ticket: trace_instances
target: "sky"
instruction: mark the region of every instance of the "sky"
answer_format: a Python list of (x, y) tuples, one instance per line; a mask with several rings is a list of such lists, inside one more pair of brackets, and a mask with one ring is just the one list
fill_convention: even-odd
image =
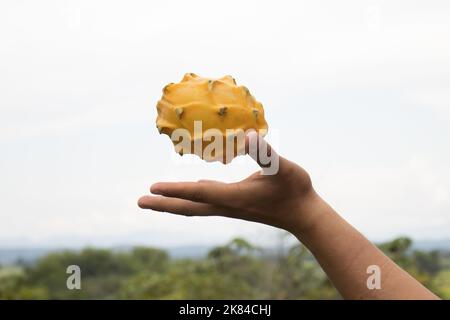
[(281, 233), (277, 229), (259, 224), (223, 218), (190, 218), (138, 209), (136, 203), (153, 182), (195, 180), (203, 178), (236, 181), (249, 175), (258, 168), (249, 158), (240, 157), (228, 165), (202, 162), (193, 156), (177, 157), (169, 137), (159, 135), (155, 127), (156, 107), (163, 86), (170, 82), (178, 82), (187, 71), (212, 78), (230, 74), (241, 84), (246, 85), (264, 106), (269, 129), (268, 139), (282, 155), (304, 167), (312, 176), (314, 187), (342, 216), (372, 240), (383, 240), (404, 234), (419, 239), (450, 238), (450, 2), (446, 0), (260, 1), (17, 1), (7, 0), (0, 3), (0, 247), (67, 246), (110, 246), (136, 244), (159, 246), (214, 245), (240, 235), (258, 244), (273, 244)]

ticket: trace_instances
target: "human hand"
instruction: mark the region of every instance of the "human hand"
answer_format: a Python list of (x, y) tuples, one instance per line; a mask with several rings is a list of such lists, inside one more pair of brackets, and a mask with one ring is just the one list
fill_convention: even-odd
[[(225, 183), (217, 181), (203, 180), (196, 182), (161, 182), (151, 185), (150, 192), (154, 195), (147, 195), (140, 198), (137, 204), (142, 208), (188, 216), (222, 216), (258, 222), (278, 227), (296, 233), (313, 225), (315, 219), (311, 213), (317, 196), (313, 189), (309, 175), (304, 169), (292, 162), (277, 155), (264, 139), (255, 132), (250, 132), (246, 137), (246, 150), (258, 164), (262, 167), (261, 171), (256, 172), (245, 179), (234, 183)], [(261, 164), (256, 153), (248, 152), (249, 146), (253, 144), (260, 150), (266, 150), (271, 158), (278, 157), (278, 173), (271, 175), (265, 175), (261, 173), (265, 166)]]
[[(255, 145), (264, 150), (268, 150), (273, 160), (275, 152), (255, 131), (246, 136), (246, 149), (250, 156), (262, 167), (262, 171), (258, 171), (242, 181), (231, 183), (201, 180), (197, 182), (160, 182), (151, 186), (150, 190), (154, 195), (142, 196), (137, 204), (142, 208), (189, 216), (222, 216), (258, 222), (282, 228), (292, 233), (309, 248), (343, 297), (347, 299), (439, 299), (435, 295), (399, 267), (342, 218), (322, 199), (317, 195), (312, 186), (310, 178), (306, 171), (297, 165), (279, 156), (278, 171), (275, 175), (260, 174), (267, 168), (258, 159), (258, 153), (248, 152), (248, 146)], [(382, 290), (368, 290), (366, 269), (371, 265), (379, 266), (383, 284)]]

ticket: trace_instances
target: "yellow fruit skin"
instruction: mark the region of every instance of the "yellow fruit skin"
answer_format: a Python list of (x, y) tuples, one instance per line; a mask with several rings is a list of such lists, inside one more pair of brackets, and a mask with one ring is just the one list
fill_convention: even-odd
[(214, 128), (222, 132), (224, 144), (224, 150), (213, 158), (203, 157), (203, 151), (210, 141), (202, 141), (201, 155), (199, 152), (194, 153), (208, 161), (216, 160), (226, 163), (224, 158), (225, 152), (226, 129), (240, 129), (245, 130), (254, 129), (263, 135), (267, 132), (268, 126), (264, 116), (264, 112), (262, 104), (255, 100), (246, 87), (237, 85), (233, 77), (227, 76), (217, 79), (204, 78), (188, 72), (179, 83), (171, 83), (164, 87), (162, 97), (157, 104), (157, 115), (156, 124), (159, 131), (170, 136), (175, 129), (183, 128), (189, 131), (193, 141), (202, 139), (202, 136), (194, 135), (194, 121), (202, 121), (202, 133), (209, 129)]

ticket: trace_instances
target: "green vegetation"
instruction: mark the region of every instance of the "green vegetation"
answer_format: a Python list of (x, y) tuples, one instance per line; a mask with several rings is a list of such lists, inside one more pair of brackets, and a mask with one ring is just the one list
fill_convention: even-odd
[[(0, 268), (0, 299), (339, 299), (340, 297), (308, 250), (300, 244), (275, 252), (268, 252), (255, 247), (244, 239), (236, 239), (225, 245), (214, 248), (203, 259), (171, 259), (165, 251), (152, 248), (137, 247), (132, 250), (121, 252), (90, 248), (79, 251), (67, 251), (49, 254), (31, 265), (20, 265)], [(390, 242), (381, 244), (380, 248), (399, 264), (431, 290), (443, 298), (450, 298), (450, 253), (434, 251), (428, 252), (411, 250), (411, 240), (407, 238), (399, 238)], [(82, 290), (67, 290), (66, 285), (66, 267), (74, 264), (80, 266), (82, 274)]]

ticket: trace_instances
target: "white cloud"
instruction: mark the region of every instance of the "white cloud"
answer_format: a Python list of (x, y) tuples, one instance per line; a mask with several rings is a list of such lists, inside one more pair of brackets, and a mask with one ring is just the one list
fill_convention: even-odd
[(364, 232), (378, 239), (384, 239), (401, 234), (412, 235), (419, 238), (436, 238), (443, 237), (450, 226), (450, 170), (446, 162), (441, 159), (433, 159), (418, 155), (397, 164), (398, 165), (367, 167), (359, 166), (344, 168), (330, 172), (326, 171), (318, 180), (318, 185), (323, 193), (345, 218), (353, 222)]
[[(414, 105), (421, 107), (425, 109), (431, 110), (436, 113), (437, 116), (445, 120), (450, 120), (450, 80), (448, 81), (442, 80), (443, 83), (438, 83), (433, 87), (417, 88), (417, 90), (412, 92), (409, 97), (409, 102)], [(441, 85), (445, 83), (445, 86)]]
[(414, 236), (446, 236), (445, 226), (449, 226), (449, 175), (448, 164), (450, 53), (450, 2), (446, 1), (353, 1), (229, 1), (218, 4), (207, 1), (135, 1), (125, 4), (119, 1), (5, 2), (0, 3), (0, 89), (0, 146), (1, 206), (0, 243), (10, 239), (28, 237), (36, 245), (55, 237), (64, 242), (125, 241), (130, 238), (141, 241), (182, 243), (200, 241), (204, 238), (219, 241), (240, 233), (255, 237), (256, 225), (222, 220), (188, 220), (156, 214), (140, 215), (134, 201), (153, 181), (207, 178), (235, 180), (250, 174), (257, 167), (248, 163), (225, 166), (204, 164), (189, 166), (167, 164), (172, 155), (172, 145), (167, 138), (158, 136), (154, 127), (155, 105), (164, 84), (180, 79), (184, 72), (194, 72), (207, 76), (234, 75), (240, 83), (245, 83), (265, 106), (271, 130), (279, 131), (281, 153), (304, 165), (311, 171), (319, 189), (345, 216), (372, 237), (386, 237), (405, 231)]

